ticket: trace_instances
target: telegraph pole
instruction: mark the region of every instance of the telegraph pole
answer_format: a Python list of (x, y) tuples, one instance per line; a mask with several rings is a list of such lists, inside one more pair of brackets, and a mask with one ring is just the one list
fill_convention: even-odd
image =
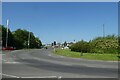
[(103, 37), (105, 37), (105, 25), (103, 23)]
[(30, 32), (29, 30), (28, 39), (28, 50), (30, 46)]
[(7, 42), (8, 44), (8, 30), (9, 24), (9, 20), (7, 18), (7, 25), (6, 36), (6, 49), (8, 47)]

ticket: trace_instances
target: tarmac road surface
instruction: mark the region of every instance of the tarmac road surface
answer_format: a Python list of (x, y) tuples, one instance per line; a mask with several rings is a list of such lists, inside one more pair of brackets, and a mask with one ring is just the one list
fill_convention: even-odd
[(53, 49), (51, 48), (47, 48), (49, 49), (42, 49), (24, 50), (8, 51), (4, 51), (2, 57), (2, 73), (0, 73), (1, 74), (3, 78), (117, 78), (118, 76), (118, 62), (108, 61), (102, 61), (88, 60), (82, 59), (70, 58), (56, 55), (52, 53)]

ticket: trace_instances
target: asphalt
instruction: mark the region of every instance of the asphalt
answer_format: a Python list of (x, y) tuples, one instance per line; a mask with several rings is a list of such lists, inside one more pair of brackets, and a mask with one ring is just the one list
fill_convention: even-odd
[(25, 50), (8, 51), (4, 51), (2, 57), (2, 73), (1, 73), (3, 78), (118, 78), (118, 62), (108, 61), (102, 61), (88, 60), (84, 59), (72, 58), (61, 56), (56, 55), (52, 53), (53, 49), (51, 48), (47, 48), (49, 49), (43, 49)]

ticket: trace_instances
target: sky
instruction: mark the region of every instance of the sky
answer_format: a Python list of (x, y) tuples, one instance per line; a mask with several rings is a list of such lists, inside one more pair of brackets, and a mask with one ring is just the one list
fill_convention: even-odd
[(9, 22), (9, 27), (11, 31), (14, 31), (19, 28), (28, 30), (32, 32), (33, 32), (36, 37), (39, 37), (43, 44), (46, 44), (51, 43), (54, 41), (62, 43), (65, 41), (70, 42), (83, 40), (88, 41), (93, 39), (99, 36), (103, 36), (103, 23), (105, 26), (105, 35), (111, 35), (113, 34), (118, 35), (118, 6), (117, 2), (3, 2), (2, 5), (2, 23), (5, 27), (6, 25), (6, 20), (9, 19), (10, 23)]

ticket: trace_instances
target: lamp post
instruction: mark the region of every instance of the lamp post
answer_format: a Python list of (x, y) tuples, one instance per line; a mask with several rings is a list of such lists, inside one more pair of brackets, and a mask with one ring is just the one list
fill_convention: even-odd
[(6, 49), (8, 47), (7, 42), (8, 44), (8, 30), (9, 24), (9, 20), (7, 18), (7, 25), (6, 36)]
[(28, 48), (29, 50), (30, 42), (30, 32), (29, 30), (28, 39)]

